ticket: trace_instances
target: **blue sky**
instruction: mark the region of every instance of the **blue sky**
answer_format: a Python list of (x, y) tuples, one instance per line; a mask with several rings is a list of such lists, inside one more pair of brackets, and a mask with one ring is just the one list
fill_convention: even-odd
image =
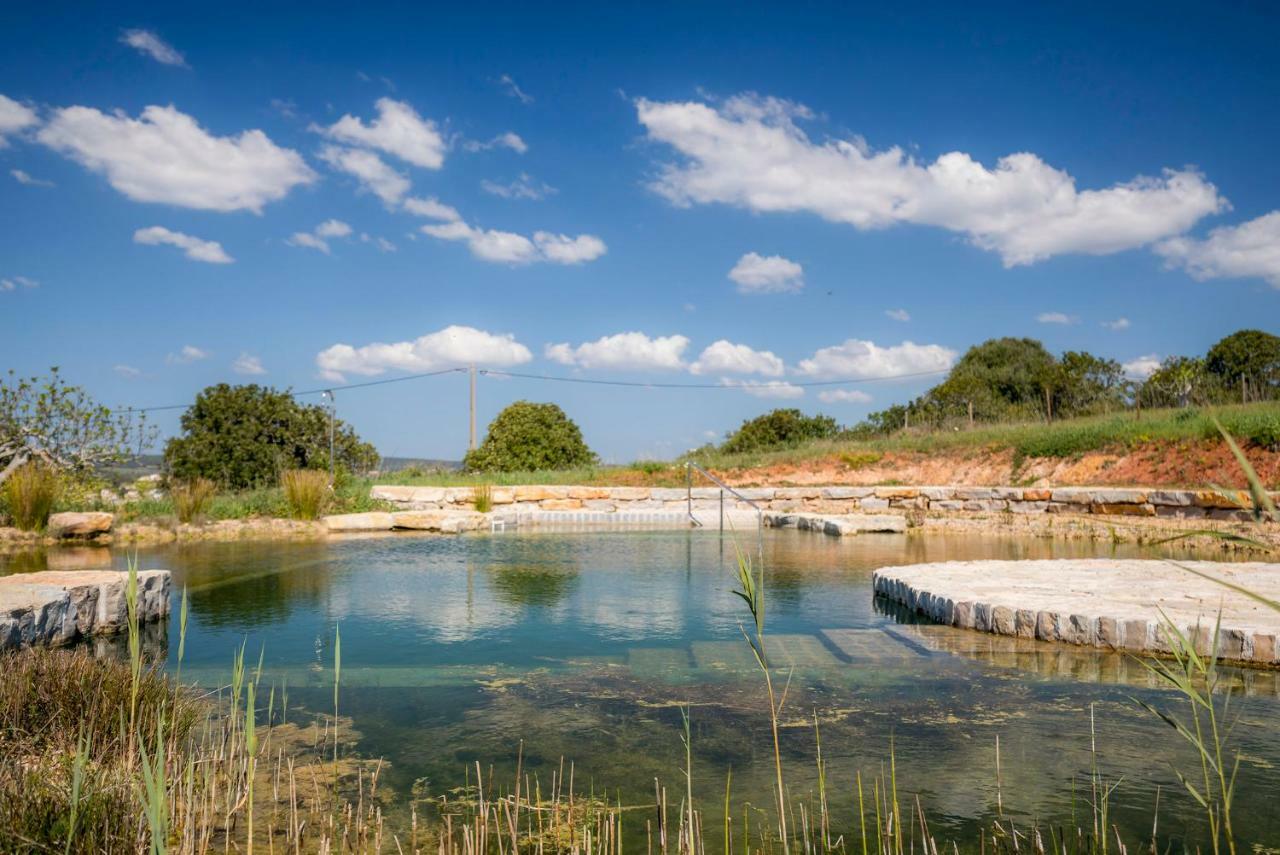
[[(486, 377), (480, 383), (480, 424), (518, 397), (561, 403), (606, 459), (667, 456), (730, 431), (743, 419), (777, 404), (830, 413), (845, 422), (924, 390), (935, 377), (866, 382), (881, 377), (944, 370), (967, 346), (996, 335), (1035, 335), (1053, 350), (1086, 349), (1142, 368), (1171, 353), (1198, 353), (1235, 328), (1280, 326), (1280, 114), (1279, 13), (1264, 4), (1064, 7), (915, 5), (908, 14), (875, 6), (469, 6), (457, 9), (319, 5), (306, 10), (263, 3), (198, 14), (176, 5), (6, 6), (0, 25), (0, 366), (31, 374), (55, 365), (110, 405), (182, 404), (210, 382), (260, 382), (299, 389), (388, 378), (468, 362), (525, 373), (592, 379), (712, 384), (703, 390), (640, 389)], [(451, 375), (338, 393), (339, 412), (386, 454), (458, 457), (466, 444), (466, 377)], [(177, 411), (154, 414), (165, 433), (176, 429)]]

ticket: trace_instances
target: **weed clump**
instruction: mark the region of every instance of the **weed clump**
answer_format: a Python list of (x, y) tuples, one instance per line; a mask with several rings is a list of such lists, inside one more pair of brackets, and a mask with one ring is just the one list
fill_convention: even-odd
[(172, 483), (170, 487), (170, 494), (176, 515), (181, 523), (192, 523), (205, 513), (216, 491), (216, 485), (207, 478), (197, 477), (189, 481)]
[(286, 502), (291, 516), (297, 519), (316, 520), (324, 510), (330, 498), (329, 482), (327, 473), (315, 470), (298, 469), (285, 471), (281, 476), (281, 484), (284, 490)]
[(15, 470), (4, 483), (4, 497), (9, 515), (17, 528), (27, 531), (44, 531), (59, 491), (58, 475), (52, 468), (36, 461), (30, 461)]

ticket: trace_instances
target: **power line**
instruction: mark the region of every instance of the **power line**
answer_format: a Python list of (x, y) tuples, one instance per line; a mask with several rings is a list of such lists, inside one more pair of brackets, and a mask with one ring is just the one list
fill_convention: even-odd
[[(764, 389), (775, 387), (822, 387), (903, 380), (947, 374), (950, 369), (945, 369), (861, 378), (818, 381), (769, 381), (754, 384), (692, 383), (629, 381), (535, 374), (494, 369), (477, 369), (478, 374), (542, 381), (631, 388), (677, 389), (734, 391)], [(469, 367), (454, 367), (445, 369), (377, 380), (315, 388), (290, 393), (295, 397), (366, 388), (470, 371)], [(185, 409), (191, 404), (175, 404), (144, 407), (125, 407), (129, 413), (143, 413)]]

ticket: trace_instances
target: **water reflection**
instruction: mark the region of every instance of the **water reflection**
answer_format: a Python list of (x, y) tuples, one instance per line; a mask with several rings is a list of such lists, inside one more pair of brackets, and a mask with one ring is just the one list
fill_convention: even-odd
[[(682, 760), (680, 703), (692, 708), (695, 782), (708, 792), (720, 790), (731, 766), (735, 794), (763, 805), (770, 799), (767, 708), (754, 662), (741, 636), (732, 544), (706, 532), (538, 534), (525, 532), (457, 538), (393, 537), (325, 543), (210, 544), (142, 550), (142, 567), (168, 567), (190, 592), (191, 616), (183, 675), (212, 686), (224, 681), (234, 649), (263, 650), (267, 681), (289, 687), (290, 708), (324, 710), (332, 701), (330, 644), (339, 623), (343, 638), (344, 705), (362, 735), (361, 751), (388, 759), (386, 785), (405, 792), (424, 777), (436, 792), (460, 782), (467, 762), (493, 763), (495, 777), (511, 772), (522, 740), (526, 770), (572, 758), (580, 778), (636, 804), (648, 799), (654, 777), (673, 782)], [(764, 541), (771, 659), (791, 684), (782, 741), (789, 783), (798, 794), (816, 787), (814, 718), (821, 724), (833, 808), (850, 816), (854, 772), (875, 772), (893, 747), (903, 792), (919, 792), (941, 835), (963, 835), (995, 814), (994, 740), (1001, 736), (1005, 812), (1020, 820), (1070, 821), (1074, 797), (1092, 769), (1088, 716), (1095, 710), (1103, 771), (1125, 782), (1116, 795), (1116, 818), (1131, 837), (1149, 834), (1156, 787), (1162, 787), (1161, 842), (1198, 839), (1197, 819), (1169, 766), (1189, 758), (1131, 698), (1169, 702), (1138, 662), (1120, 655), (918, 624), (875, 603), (870, 572), (879, 566), (944, 560), (1193, 554), (1079, 541), (1021, 540), (953, 534), (871, 535), (842, 539), (771, 530)], [(1237, 813), (1246, 837), (1275, 836), (1273, 767), (1280, 763), (1275, 674), (1235, 671), (1242, 756)], [(0, 573), (47, 567), (55, 550), (41, 557), (0, 559)], [(125, 552), (111, 551), (113, 566), (124, 567)], [(714, 799), (702, 798), (714, 824)]]

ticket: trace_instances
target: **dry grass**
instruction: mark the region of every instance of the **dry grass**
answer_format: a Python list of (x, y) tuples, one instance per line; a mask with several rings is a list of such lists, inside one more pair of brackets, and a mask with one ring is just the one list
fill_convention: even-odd
[(492, 510), (493, 503), (492, 498), (492, 485), (487, 483), (476, 485), (473, 489), (473, 506), (476, 511), (482, 513), (487, 513)]
[(3, 484), (3, 491), (8, 513), (17, 528), (27, 531), (43, 531), (47, 525), (49, 517), (59, 492), (59, 481), (57, 473), (51, 468), (37, 461), (30, 461), (12, 472)]
[(203, 516), (217, 491), (216, 485), (211, 481), (201, 476), (190, 481), (171, 483), (169, 491), (176, 515), (181, 523), (192, 523)]
[(299, 470), (286, 470), (281, 476), (281, 484), (291, 516), (303, 520), (315, 520), (323, 513), (330, 500), (331, 492), (327, 473), (316, 470)]

